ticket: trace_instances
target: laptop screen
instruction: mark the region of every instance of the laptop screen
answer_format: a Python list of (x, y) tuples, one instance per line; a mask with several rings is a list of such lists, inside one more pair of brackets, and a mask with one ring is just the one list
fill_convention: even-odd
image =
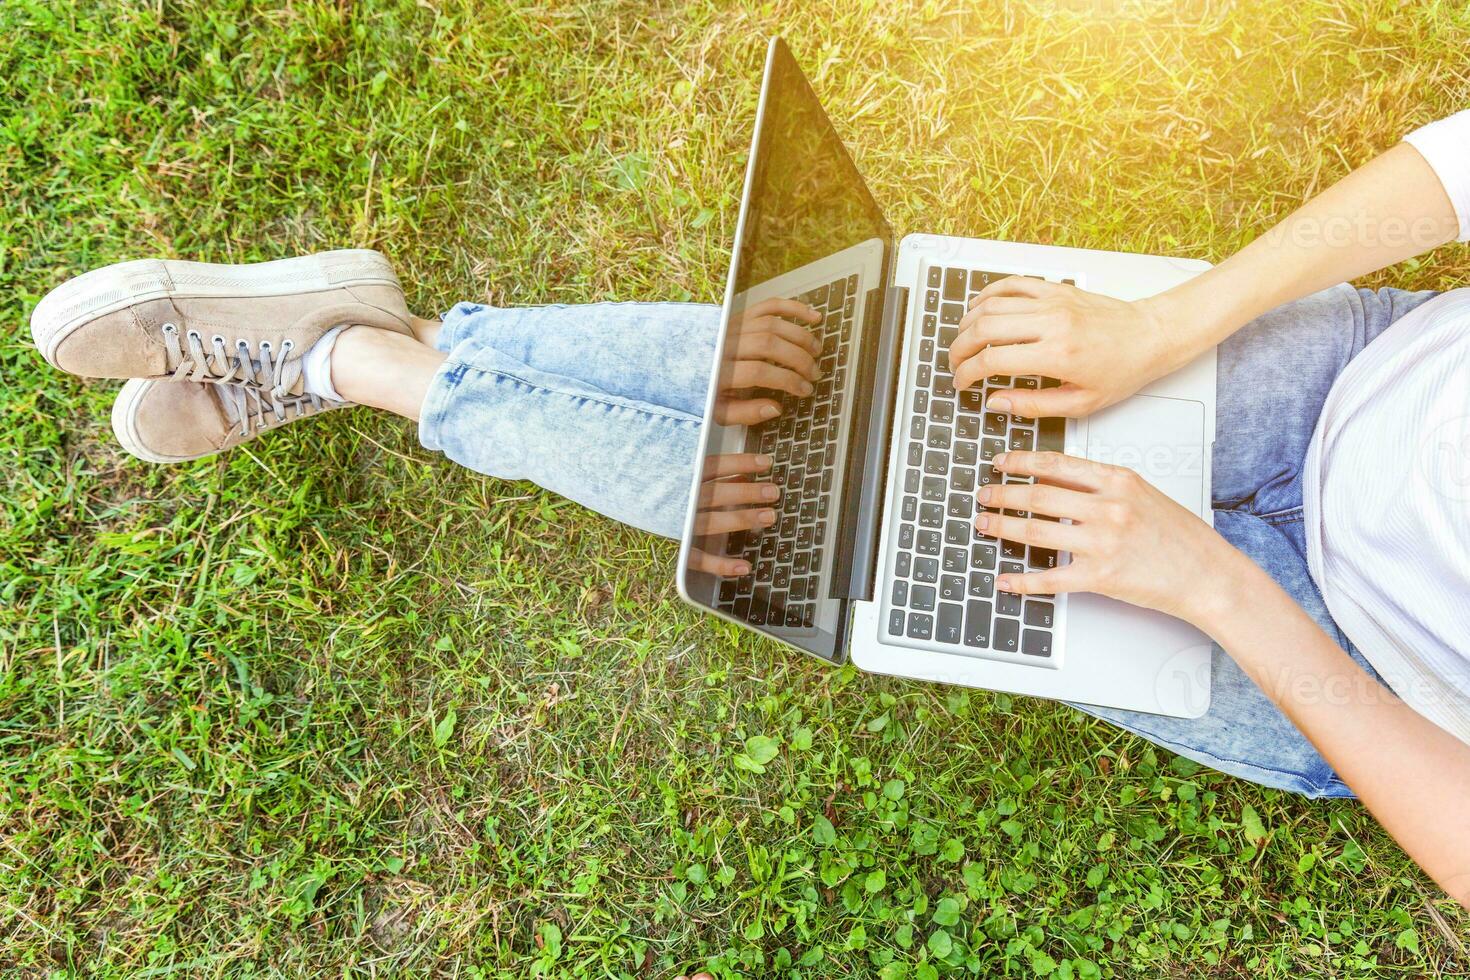
[(851, 501), (848, 445), (863, 432), (857, 418), (863, 388), (872, 384), (870, 358), (891, 248), (892, 232), (788, 48), (777, 38), (771, 44), (738, 241), (735, 245), (720, 357), (711, 375), (713, 414), (703, 429), (699, 490), (690, 517), (681, 586), (690, 601), (828, 660), (842, 655), (851, 528), (844, 524), (844, 509)]

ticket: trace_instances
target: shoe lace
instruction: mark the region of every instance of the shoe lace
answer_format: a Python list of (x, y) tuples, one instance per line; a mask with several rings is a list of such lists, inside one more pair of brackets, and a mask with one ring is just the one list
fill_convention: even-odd
[(193, 329), (181, 331), (177, 323), (167, 322), (162, 325), (168, 364), (175, 380), (226, 382), (253, 390), (268, 392), (273, 401), (292, 398), (288, 391), (302, 374), (300, 360), (288, 357), (295, 346), (292, 340), (286, 338), (278, 352), (268, 340), (259, 341), (252, 352), (250, 342), (239, 337), (229, 346), (224, 336), (215, 333), (206, 345), (204, 335)]
[(313, 415), (337, 404), (311, 394), (274, 398), (260, 388), (232, 385), (219, 385), (215, 390), (226, 416), (234, 426), (241, 438), (278, 426), (294, 419)]

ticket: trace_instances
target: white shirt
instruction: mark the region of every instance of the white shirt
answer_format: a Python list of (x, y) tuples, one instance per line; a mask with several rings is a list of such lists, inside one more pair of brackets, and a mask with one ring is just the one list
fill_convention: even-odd
[[(1434, 723), (1470, 744), (1470, 289), (1459, 289), (1421, 305), (1384, 331), (1347, 365), (1327, 396), (1304, 466), (1304, 513), (1310, 572), (1338, 626), (1401, 699)], [(1434, 168), (1457, 211), (1461, 240), (1470, 240), (1470, 114), (1468, 110), (1419, 130), (1406, 138)]]

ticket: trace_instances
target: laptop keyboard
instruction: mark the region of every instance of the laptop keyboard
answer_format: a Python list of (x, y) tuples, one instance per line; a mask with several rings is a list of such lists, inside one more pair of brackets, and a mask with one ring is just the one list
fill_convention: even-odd
[[(936, 266), (928, 269), (921, 313), (916, 385), (910, 389), (901, 474), (896, 564), (888, 598), (887, 634), (950, 645), (958, 652), (995, 651), (1051, 659), (1058, 604), (1053, 596), (1021, 596), (995, 590), (996, 575), (1049, 569), (1057, 566), (1057, 552), (981, 535), (974, 527), (975, 491), (994, 482), (1031, 483), (1031, 478), (994, 473), (990, 461), (1005, 450), (1063, 450), (1065, 419), (1031, 419), (984, 411), (985, 397), (998, 390), (1057, 386), (1054, 378), (991, 376), (980, 386), (956, 392), (947, 356), (969, 301), (991, 281), (1010, 275)], [(1030, 513), (1006, 511), (1010, 516), (1031, 517)]]
[(825, 595), (821, 585), (834, 500), (835, 467), (838, 460), (841, 416), (859, 277), (855, 274), (790, 298), (814, 307), (824, 318), (812, 330), (822, 339), (821, 376), (812, 395), (802, 398), (782, 393), (782, 414), (772, 421), (747, 428), (746, 452), (769, 454), (774, 461), (769, 480), (784, 489), (775, 525), (729, 535), (725, 554), (748, 560), (752, 574), (721, 581), (717, 607), (740, 620), (756, 625), (812, 628), (818, 603)]

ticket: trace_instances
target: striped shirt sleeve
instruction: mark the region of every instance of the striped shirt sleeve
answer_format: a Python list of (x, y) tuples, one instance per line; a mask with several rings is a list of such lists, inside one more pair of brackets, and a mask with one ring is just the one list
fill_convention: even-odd
[(1466, 110), (1418, 129), (1405, 137), (1405, 141), (1414, 146), (1430, 165), (1444, 186), (1458, 217), (1460, 232), (1459, 241), (1470, 241), (1470, 110)]

